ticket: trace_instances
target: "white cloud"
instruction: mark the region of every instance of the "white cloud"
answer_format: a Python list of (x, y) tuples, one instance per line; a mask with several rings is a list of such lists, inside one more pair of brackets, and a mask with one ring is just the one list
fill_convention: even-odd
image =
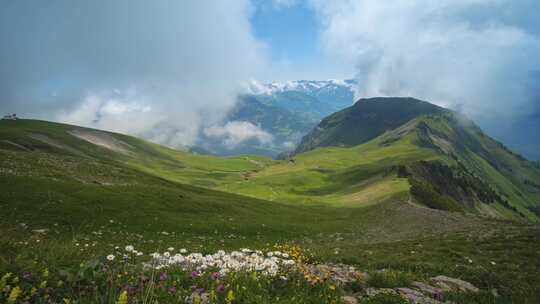
[(0, 31), (0, 100), (8, 102), (6, 108), (23, 115), (68, 122), (142, 136), (169, 146), (194, 145), (201, 129), (218, 121), (236, 101), (241, 82), (261, 76), (267, 65), (266, 46), (254, 37), (249, 19), (254, 8), (249, 0), (221, 1), (202, 0), (194, 1), (99, 0), (77, 3), (70, 0), (60, 0), (45, 4), (26, 0), (20, 0), (0, 11), (1, 28), (17, 28), (16, 34), (13, 30)]
[(272, 144), (272, 135), (253, 124), (246, 121), (231, 121), (222, 126), (216, 125), (204, 129), (204, 134), (209, 137), (219, 138), (223, 140), (224, 143), (227, 147), (232, 148), (241, 143), (250, 140), (256, 140), (263, 144)]
[(488, 116), (517, 117), (531, 112), (534, 103), (527, 82), (531, 70), (540, 69), (540, 44), (535, 27), (509, 17), (529, 14), (540, 9), (538, 2), (505, 0), (447, 0), (441, 1), (419, 0), (399, 0), (391, 1), (369, 0), (350, 0), (335, 1), (313, 0), (312, 5), (320, 18), (323, 27), (321, 41), (327, 52), (345, 60), (356, 67), (359, 90), (359, 97), (382, 96), (413, 96), (456, 108), (476, 117)]

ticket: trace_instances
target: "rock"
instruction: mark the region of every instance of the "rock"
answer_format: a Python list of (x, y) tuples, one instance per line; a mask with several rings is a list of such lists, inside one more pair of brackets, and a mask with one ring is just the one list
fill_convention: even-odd
[(47, 233), (49, 230), (50, 229), (35, 229), (31, 231), (35, 233), (43, 234)]
[(441, 285), (436, 283), (443, 283), (449, 286), (454, 290), (458, 290), (459, 291), (476, 293), (479, 292), (479, 288), (476, 287), (472, 284), (468, 282), (459, 279), (447, 277), (447, 276), (440, 275), (432, 278), (430, 279), (438, 285), (441, 286)]
[(304, 271), (310, 274), (310, 275), (319, 277), (324, 280), (330, 280), (337, 284), (342, 285), (360, 281), (362, 282), (366, 280), (367, 274), (356, 270), (353, 266), (342, 264), (325, 264), (311, 265), (302, 265)]
[(341, 298), (343, 303), (348, 304), (357, 304), (358, 302), (358, 301), (355, 297), (349, 296), (344, 296)]
[(398, 293), (394, 290), (390, 288), (375, 288), (369, 287), (371, 288), (366, 288), (365, 293), (366, 296), (369, 297), (373, 297), (377, 295), (382, 293), (387, 294), (398, 295)]
[(413, 281), (412, 286), (416, 288), (426, 295), (427, 295), (434, 299), (441, 301), (443, 300), (443, 294), (444, 290), (441, 288), (436, 287), (420, 282), (414, 282)]
[(407, 288), (398, 288), (396, 289), (401, 296), (406, 299), (411, 303), (416, 304), (438, 304), (442, 302), (439, 302), (439, 301), (426, 296), (422, 293), (419, 291), (413, 289)]

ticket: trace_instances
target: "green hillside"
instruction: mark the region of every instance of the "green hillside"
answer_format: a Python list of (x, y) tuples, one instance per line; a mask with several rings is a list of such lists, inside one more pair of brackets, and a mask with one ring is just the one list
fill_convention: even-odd
[[(321, 262), (346, 262), (370, 271), (387, 268), (417, 280), (440, 274), (453, 275), (470, 281), (487, 290), (497, 288), (504, 302), (520, 299), (533, 301), (539, 297), (537, 268), (540, 264), (539, 253), (538, 227), (516, 222), (493, 221), (473, 215), (483, 214), (523, 221), (523, 216), (535, 220), (527, 207), (534, 206), (534, 190), (538, 171), (529, 168), (529, 163), (488, 139), (476, 143), (481, 133), (467, 133), (475, 128), (456, 129), (452, 116), (422, 116), (416, 120), (361, 145), (348, 148), (328, 147), (297, 155), (293, 160), (277, 161), (258, 156), (217, 157), (174, 150), (124, 135), (62, 124), (30, 120), (0, 121), (0, 247), (0, 272), (22, 273), (47, 268), (60, 277), (66, 271), (76, 271), (80, 263), (108, 255), (114, 246), (133, 245), (148, 253), (170, 246), (208, 253), (219, 249), (236, 250), (243, 247), (268, 248), (275, 244), (296, 244), (309, 251)], [(497, 187), (495, 199), (504, 199), (492, 203), (482, 202), (484, 187), (462, 186), (470, 193), (463, 198), (474, 198), (472, 205), (442, 188), (437, 188), (440, 179), (466, 185), (452, 174), (426, 175), (425, 168), (456, 168), (461, 165), (469, 168), (467, 178), (477, 178)], [(426, 182), (437, 195), (452, 199), (466, 213), (442, 211), (441, 205), (431, 206), (423, 200), (430, 191), (410, 191)], [(464, 142), (462, 131), (471, 136), (471, 142)], [(440, 143), (443, 132), (450, 144)], [(282, 303), (294, 303), (293, 294)], [(460, 136), (459, 145), (454, 143), (452, 136)], [(501, 169), (511, 167), (513, 175)], [(526, 177), (528, 183), (517, 183)]]
[(310, 133), (306, 135), (298, 146), (295, 152), (300, 153), (314, 149), (318, 147), (335, 146), (353, 146), (364, 143), (382, 134), (386, 131), (394, 129), (415, 118), (421, 115), (440, 113), (448, 111), (444, 109), (429, 103), (412, 98), (388, 98), (376, 97), (378, 98), (361, 99), (352, 106), (328, 116), (322, 120), (320, 124)]

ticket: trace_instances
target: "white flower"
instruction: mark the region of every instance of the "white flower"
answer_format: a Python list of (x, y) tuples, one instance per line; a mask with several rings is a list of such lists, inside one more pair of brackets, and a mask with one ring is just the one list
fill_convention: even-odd
[(170, 253), (169, 252), (165, 252), (164, 251), (163, 256), (168, 258), (169, 256), (170, 258)]
[(169, 247), (167, 250), (170, 252), (174, 251), (174, 248), (173, 247)]
[(137, 256), (141, 256), (144, 254), (141, 252), (137, 252), (136, 256), (137, 254)]
[(183, 249), (180, 249), (180, 253), (184, 254), (188, 252), (187, 251), (185, 248), (181, 248)]
[(130, 252), (134, 251), (134, 247), (131, 245), (129, 245), (125, 247), (125, 251)]
[(493, 261), (489, 262), (493, 265), (496, 265), (496, 262)]
[(111, 254), (107, 255), (107, 260), (112, 261), (115, 259), (115, 256)]

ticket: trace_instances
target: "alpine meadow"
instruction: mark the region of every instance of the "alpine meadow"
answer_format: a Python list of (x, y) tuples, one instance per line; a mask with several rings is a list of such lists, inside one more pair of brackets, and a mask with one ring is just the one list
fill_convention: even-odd
[(0, 121), (0, 303), (81, 304), (99, 303), (150, 304), (331, 303), (335, 304), (540, 303), (540, 72), (540, 24), (531, 13), (540, 8), (534, 1), (466, 1), (385, 0), (199, 1), (55, 1), (0, 1), (0, 110), (6, 114)]

